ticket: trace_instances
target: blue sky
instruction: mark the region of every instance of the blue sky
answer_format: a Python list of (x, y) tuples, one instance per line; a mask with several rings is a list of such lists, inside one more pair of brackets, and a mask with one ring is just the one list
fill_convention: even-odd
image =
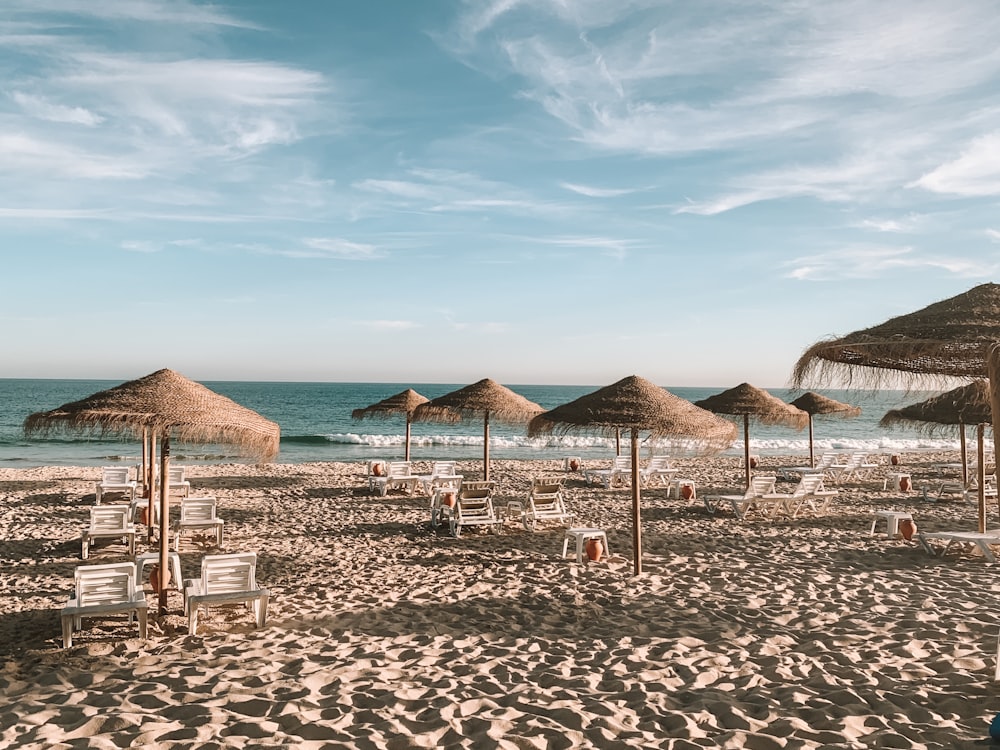
[(125, 380), (168, 366), (194, 379), (444, 382), (607, 384), (632, 373), (672, 386), (785, 385), (799, 353), (819, 338), (873, 325), (996, 278), (1000, 257), (1000, 47), (1000, 17), (992, 0), (771, 1), (549, 0), (346, 2), (5, 0), (0, 26), (0, 242), (3, 272), (1, 377), (93, 377)]

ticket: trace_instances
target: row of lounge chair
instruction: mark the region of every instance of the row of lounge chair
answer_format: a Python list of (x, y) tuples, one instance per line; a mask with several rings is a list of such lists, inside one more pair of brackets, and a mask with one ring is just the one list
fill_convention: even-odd
[(749, 515), (756, 514), (772, 519), (781, 516), (795, 518), (806, 512), (824, 515), (829, 509), (829, 505), (838, 494), (836, 490), (825, 489), (823, 476), (819, 474), (803, 474), (791, 493), (775, 493), (776, 476), (753, 476), (750, 485), (743, 495), (729, 494), (703, 496), (703, 500), (707, 510), (713, 514), (725, 507), (730, 507), (741, 522)]
[(507, 519), (520, 520), (526, 530), (534, 531), (539, 523), (547, 521), (565, 522), (571, 520), (574, 514), (567, 509), (563, 495), (563, 476), (545, 476), (533, 480), (526, 500), (508, 500), (503, 515), (492, 500), (497, 484), (492, 481), (463, 481), (457, 486), (440, 486), (435, 489), (430, 502), (430, 520), (432, 528), (447, 524), (452, 535), (458, 537), (466, 527), (481, 526), (498, 533)]
[[(130, 502), (135, 500), (139, 482), (131, 478), (129, 467), (107, 466), (102, 468), (102, 479), (96, 483), (96, 504), (101, 505), (104, 496), (110, 494), (123, 494)], [(190, 483), (185, 477), (185, 466), (170, 466), (168, 470), (168, 490), (171, 495), (178, 495), (187, 496), (190, 492), (191, 487)]]
[[(135, 561), (79, 566), (74, 571), (74, 590), (60, 613), (63, 645), (66, 649), (72, 646), (74, 631), (81, 630), (83, 618), (113, 614), (127, 614), (129, 624), (137, 619), (140, 639), (147, 638), (147, 603), (145, 594), (138, 580)], [(189, 633), (196, 634), (199, 611), (207, 612), (210, 605), (244, 603), (252, 610), (258, 627), (265, 625), (269, 591), (259, 586), (256, 580), (257, 553), (243, 553), (207, 555), (202, 558), (200, 577), (183, 581), (184, 613), (188, 618)]]
[[(137, 530), (135, 520), (140, 507), (136, 499), (127, 505), (119, 504), (94, 506), (90, 508), (89, 526), (83, 532), (81, 542), (81, 559), (88, 559), (91, 546), (99, 539), (122, 539), (127, 545), (129, 554), (134, 555)], [(189, 496), (182, 499), (180, 506), (180, 516), (171, 524), (175, 551), (180, 551), (181, 537), (189, 532), (211, 530), (215, 534), (217, 546), (222, 547), (224, 520), (217, 515), (217, 500), (215, 496)], [(156, 523), (155, 504), (154, 512), (146, 517), (150, 524)]]

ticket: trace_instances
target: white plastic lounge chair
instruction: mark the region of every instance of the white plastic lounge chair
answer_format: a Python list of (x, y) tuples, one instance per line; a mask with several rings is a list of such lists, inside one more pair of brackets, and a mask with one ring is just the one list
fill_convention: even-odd
[(879, 465), (868, 461), (868, 454), (863, 452), (856, 452), (851, 454), (845, 463), (833, 464), (829, 469), (832, 474), (834, 481), (839, 484), (844, 481), (851, 480), (861, 480), (870, 476), (872, 472), (879, 467)]
[(431, 496), (430, 507), (430, 521), (432, 528), (436, 528), (442, 523), (443, 517), (447, 513), (453, 508), (456, 502), (459, 490), (459, 486), (445, 485), (436, 486)]
[(107, 505), (90, 507), (90, 525), (83, 533), (81, 543), (81, 559), (88, 559), (91, 546), (97, 538), (118, 538), (124, 540), (127, 545), (128, 554), (134, 556), (135, 550), (136, 527), (132, 520), (131, 511), (131, 505)]
[(672, 468), (669, 457), (661, 455), (651, 457), (646, 467), (640, 470), (640, 483), (645, 486), (651, 486), (655, 484), (659, 484), (665, 486), (669, 486), (670, 481), (679, 470)]
[(762, 506), (771, 505), (771, 510), (765, 514), (774, 517), (781, 514), (794, 518), (807, 509), (818, 514), (826, 513), (830, 503), (837, 494), (837, 490), (826, 490), (823, 485), (824, 479), (822, 475), (814, 474), (804, 474), (794, 489), (792, 493), (768, 493), (757, 500), (758, 504)]
[(406, 461), (389, 462), (386, 466), (386, 475), (370, 478), (370, 491), (384, 497), (390, 489), (401, 489), (407, 491), (411, 496), (420, 482), (420, 477), (412, 473), (411, 463)]
[(775, 489), (776, 477), (770, 476), (755, 476), (751, 478), (751, 483), (743, 495), (729, 494), (708, 496), (704, 497), (704, 503), (709, 513), (714, 513), (723, 505), (731, 506), (738, 520), (742, 521), (750, 511), (760, 508), (756, 501), (768, 494), (773, 494)]
[(131, 562), (109, 564), (78, 566), (74, 574), (74, 591), (61, 611), (61, 625), (64, 648), (71, 648), (73, 632), (82, 628), (82, 618), (111, 614), (127, 613), (131, 624), (133, 616), (138, 620), (140, 638), (145, 639), (147, 635), (147, 604), (144, 593), (136, 584), (136, 565)]
[(168, 469), (168, 493), (171, 495), (178, 495), (186, 497), (190, 494), (191, 488), (190, 482), (185, 477), (185, 466), (170, 466)]
[[(574, 515), (565, 506), (563, 495), (563, 476), (545, 476), (533, 479), (526, 504), (522, 511), (521, 520), (526, 530), (534, 531), (538, 522), (552, 520), (561, 522), (570, 520)], [(511, 504), (508, 502), (508, 515), (511, 515)]]
[(256, 553), (235, 553), (219, 555), (206, 555), (202, 560), (201, 575), (200, 579), (189, 579), (184, 582), (184, 609), (189, 621), (189, 634), (196, 634), (199, 607), (203, 609), (207, 617), (209, 606), (238, 603), (246, 603), (255, 615), (257, 627), (263, 627), (266, 621), (269, 591), (256, 583)]
[(186, 497), (182, 499), (180, 510), (180, 518), (172, 524), (175, 551), (180, 552), (181, 535), (189, 531), (202, 531), (207, 529), (214, 532), (216, 539), (216, 546), (220, 548), (223, 546), (223, 534), (224, 520), (217, 516), (217, 499), (213, 496), (206, 496), (202, 497)]
[(96, 485), (96, 504), (100, 505), (104, 495), (108, 493), (123, 493), (130, 502), (134, 500), (137, 486), (137, 482), (130, 479), (129, 467), (102, 467), (102, 478)]
[(631, 477), (631, 456), (616, 456), (613, 460), (612, 467), (605, 469), (592, 469), (584, 471), (584, 478), (587, 485), (600, 485), (608, 489), (627, 482)]
[(460, 536), (463, 528), (471, 526), (485, 526), (488, 531), (499, 532), (503, 520), (496, 511), (491, 498), (495, 489), (495, 481), (464, 482), (459, 491), (455, 506), (451, 508), (442, 508), (442, 521), (447, 520), (451, 534), (456, 537)]
[(834, 452), (822, 453), (815, 466), (808, 466), (786, 467), (779, 469), (779, 473), (783, 479), (795, 479), (804, 474), (812, 474), (817, 473), (829, 476), (828, 472), (833, 465), (838, 461), (838, 455)]
[[(983, 533), (975, 532), (926, 532), (918, 531), (916, 535), (917, 540), (925, 551), (931, 555), (944, 556), (953, 545), (971, 545), (979, 549), (986, 560), (992, 563), (997, 561), (990, 547), (1000, 544), (1000, 528)], [(931, 544), (931, 540), (940, 540), (946, 542), (945, 546), (938, 552), (935, 547)]]
[(451, 486), (458, 487), (461, 483), (463, 476), (456, 473), (457, 462), (453, 461), (437, 461), (432, 463), (430, 474), (420, 476), (419, 481), (426, 495), (433, 495), (435, 488), (443, 486)]

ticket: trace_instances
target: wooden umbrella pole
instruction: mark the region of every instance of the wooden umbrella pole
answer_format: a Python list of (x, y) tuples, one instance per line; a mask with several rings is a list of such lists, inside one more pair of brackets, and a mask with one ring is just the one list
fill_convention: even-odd
[(968, 463), (967, 456), (966, 433), (966, 429), (964, 424), (960, 422), (959, 424), (960, 436), (960, 443), (962, 470), (962, 480), (963, 490), (968, 486)]
[(615, 429), (615, 436), (616, 456), (621, 456), (621, 430), (618, 426)]
[(490, 437), (489, 414), (489, 410), (486, 410), (484, 418), (484, 480), (489, 481), (490, 466), (489, 465), (489, 449)]
[(147, 501), (146, 509), (147, 519), (147, 542), (151, 542), (153, 535), (153, 523), (156, 516), (155, 509), (157, 500), (156, 495), (156, 431), (151, 429), (149, 437), (149, 464), (147, 468), (147, 489), (145, 497)]
[[(169, 573), (169, 537), (168, 533), (169, 515), (169, 485), (168, 476), (170, 456), (170, 441), (169, 432), (165, 432), (162, 438), (161, 451), (160, 480), (159, 555), (159, 586), (158, 611), (160, 615), (166, 614), (167, 606), (167, 584)], [(181, 582), (176, 582), (178, 586)]]
[(411, 419), (407, 414), (405, 433), (405, 461), (410, 461), (410, 451), (411, 429)]
[(813, 416), (810, 412), (808, 424), (809, 444), (810, 466), (815, 468), (814, 449)]
[(744, 414), (744, 431), (745, 453), (745, 480), (747, 490), (751, 485), (750, 453), (749, 438), (749, 414)]
[(634, 572), (638, 577), (642, 572), (642, 542), (641, 525), (640, 502), (638, 428), (633, 427), (631, 433), (631, 461), (632, 471), (631, 475), (632, 493), (632, 515), (634, 562)]
[(149, 497), (149, 492), (147, 480), (148, 476), (149, 453), (148, 449), (149, 431), (147, 428), (143, 428), (142, 433), (141, 468), (141, 476), (137, 480), (141, 478), (142, 486), (142, 497)]
[(984, 424), (977, 424), (977, 456), (978, 462), (977, 473), (978, 495), (978, 529), (979, 533), (985, 533), (986, 529), (985, 475)]
[[(994, 466), (1000, 466), (1000, 439), (997, 438), (1000, 434), (1000, 345), (992, 344), (989, 348), (987, 354), (987, 360), (989, 380), (989, 387), (992, 416), (992, 423), (994, 439)], [(980, 485), (982, 489), (985, 475), (985, 468), (981, 458), (979, 472), (981, 478)], [(1000, 495), (998, 495), (998, 508), (1000, 508)]]

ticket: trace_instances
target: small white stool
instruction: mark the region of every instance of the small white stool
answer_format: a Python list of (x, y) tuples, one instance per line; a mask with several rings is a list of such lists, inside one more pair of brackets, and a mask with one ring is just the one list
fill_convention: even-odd
[(887, 526), (887, 538), (894, 539), (898, 534), (899, 522), (903, 520), (912, 520), (911, 514), (906, 512), (888, 511), (876, 511), (871, 525), (870, 536), (874, 535), (879, 519), (885, 519)]
[[(913, 489), (913, 486), (910, 474), (901, 472), (889, 472), (884, 480), (883, 490), (887, 490), (891, 485), (894, 491), (903, 491), (908, 492)], [(901, 487), (901, 481), (905, 478), (908, 486), (905, 490)]]
[(696, 500), (697, 498), (696, 483), (693, 479), (677, 478), (671, 479), (667, 491), (667, 498), (674, 497), (680, 499), (681, 495), (681, 487), (686, 485), (691, 487), (692, 493), (692, 497), (689, 499)]
[(588, 540), (593, 539), (598, 539), (602, 542), (604, 549), (603, 557), (610, 557), (610, 552), (605, 530), (593, 528), (571, 528), (566, 530), (563, 544), (562, 557), (565, 558), (567, 554), (570, 541), (575, 539), (576, 547), (576, 559), (578, 563), (582, 563), (585, 545)]
[[(158, 565), (160, 557), (159, 551), (150, 551), (137, 556), (135, 560), (137, 572), (137, 586), (140, 586), (144, 578), (144, 568), (148, 565)], [(171, 574), (175, 583), (173, 587), (181, 591), (183, 584), (180, 563), (180, 557), (177, 552), (171, 551), (168, 554), (168, 562), (171, 568)]]

